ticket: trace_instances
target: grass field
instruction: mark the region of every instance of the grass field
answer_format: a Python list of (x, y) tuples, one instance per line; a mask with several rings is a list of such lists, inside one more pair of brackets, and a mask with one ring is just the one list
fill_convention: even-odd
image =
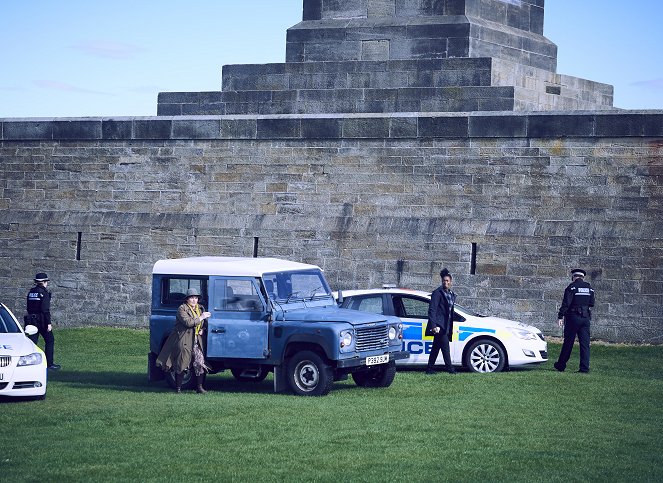
[[(541, 367), (489, 375), (470, 374), (426, 376), (422, 371), (400, 371), (390, 389), (366, 389), (355, 386), (351, 380), (336, 383), (327, 397), (311, 398), (272, 393), (271, 375), (261, 383), (237, 383), (226, 373), (208, 377), (209, 394), (174, 394), (162, 383), (148, 385), (146, 378), (147, 330), (88, 328), (56, 330), (56, 356), (63, 369), (50, 377), (46, 401), (0, 400), (0, 480), (8, 482), (39, 481), (377, 481), (663, 481), (663, 347), (592, 345), (592, 374), (552, 371), (552, 361)], [(560, 346), (550, 343), (551, 358), (557, 358)], [(576, 347), (568, 369), (578, 368)]]

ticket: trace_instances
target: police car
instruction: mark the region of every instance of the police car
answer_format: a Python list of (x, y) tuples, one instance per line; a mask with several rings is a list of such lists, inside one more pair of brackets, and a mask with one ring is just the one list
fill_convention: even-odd
[[(511, 320), (481, 315), (459, 305), (455, 305), (453, 329), (450, 349), (453, 365), (463, 366), (473, 372), (489, 373), (502, 371), (512, 367), (546, 362), (548, 358), (546, 341), (541, 331), (535, 327)], [(337, 297), (339, 305), (344, 308), (399, 317), (403, 324), (403, 350), (409, 351), (410, 358), (396, 362), (400, 366), (423, 365), (427, 364), (434, 337), (425, 335), (431, 293), (385, 286), (381, 289), (342, 291)], [(444, 365), (441, 352), (435, 364)]]
[(45, 355), (42, 350), (29, 339), (25, 334), (32, 335), (37, 333), (37, 328), (31, 325), (26, 326), (25, 333), (13, 314), (4, 304), (0, 303), (0, 396), (27, 396), (41, 399), (45, 398), (47, 383), (47, 365)]

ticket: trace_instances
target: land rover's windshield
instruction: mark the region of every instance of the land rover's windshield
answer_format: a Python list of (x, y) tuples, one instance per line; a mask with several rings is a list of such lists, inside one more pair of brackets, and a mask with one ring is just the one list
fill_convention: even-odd
[(269, 299), (281, 305), (283, 304), (322, 301), (329, 302), (333, 302), (330, 289), (321, 271), (316, 269), (309, 270), (291, 271), (263, 274), (263, 282)]

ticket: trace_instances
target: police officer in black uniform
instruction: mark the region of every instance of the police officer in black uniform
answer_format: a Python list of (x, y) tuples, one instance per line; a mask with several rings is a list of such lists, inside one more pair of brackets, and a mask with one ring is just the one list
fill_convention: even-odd
[(572, 283), (568, 285), (564, 293), (563, 301), (558, 313), (558, 323), (560, 327), (564, 327), (564, 339), (559, 359), (553, 366), (560, 372), (564, 371), (571, 354), (575, 340), (577, 334), (580, 348), (580, 363), (578, 373), (588, 373), (590, 369), (590, 332), (591, 308), (595, 303), (594, 291), (589, 283), (583, 280), (587, 273), (581, 269), (573, 269), (571, 273)]
[(34, 281), (36, 285), (29, 290), (27, 297), (27, 314), (25, 320), (26, 324), (34, 325), (38, 328), (38, 332), (30, 337), (36, 345), (40, 333), (43, 337), (45, 345), (45, 352), (48, 368), (51, 370), (59, 370), (61, 366), (54, 363), (54, 338), (52, 328), (50, 309), (51, 293), (47, 289), (49, 279), (46, 273), (41, 272), (36, 274)]

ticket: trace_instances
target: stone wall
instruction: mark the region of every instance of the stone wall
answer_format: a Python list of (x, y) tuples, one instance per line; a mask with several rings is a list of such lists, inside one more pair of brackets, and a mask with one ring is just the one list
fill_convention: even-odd
[(24, 120), (0, 120), (0, 300), (22, 315), (25, 293), (35, 272), (45, 270), (52, 278), (55, 320), (62, 326), (90, 324), (146, 326), (149, 310), (151, 266), (160, 258), (205, 255), (251, 256), (257, 237), (259, 256), (275, 256), (322, 265), (334, 289), (368, 288), (387, 283), (427, 290), (437, 285), (439, 268), (446, 266), (452, 271), (460, 303), (486, 313), (523, 320), (557, 336), (556, 313), (571, 267), (585, 267), (598, 295), (592, 336), (612, 341), (663, 342), (663, 243), (662, 238), (663, 112), (598, 112), (552, 113), (333, 115)]

